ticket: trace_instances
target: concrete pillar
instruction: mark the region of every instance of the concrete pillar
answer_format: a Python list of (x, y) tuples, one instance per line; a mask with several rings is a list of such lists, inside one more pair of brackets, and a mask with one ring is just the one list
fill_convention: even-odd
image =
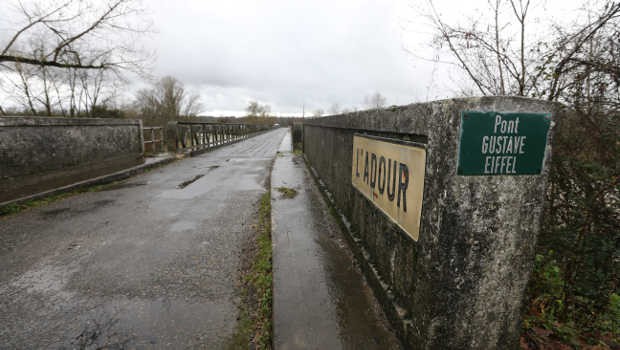
[[(365, 272), (402, 339), (413, 349), (514, 349), (518, 347), (522, 298), (534, 261), (534, 249), (539, 231), (550, 158), (553, 120), (567, 113), (560, 104), (518, 97), (485, 97), (446, 100), (316, 119), (305, 119), (303, 145), (306, 158), (330, 191), (335, 204), (351, 223), (352, 241)], [(385, 138), (391, 143), (416, 142), (426, 150), (420, 225), (417, 237), (406, 232), (376, 204), (352, 185), (352, 173), (354, 157), (353, 141), (356, 134)], [(497, 155), (489, 152), (489, 143), (492, 135)], [(515, 142), (525, 142), (522, 150), (515, 150)], [(514, 155), (518, 163), (515, 169), (513, 159), (503, 158)]]

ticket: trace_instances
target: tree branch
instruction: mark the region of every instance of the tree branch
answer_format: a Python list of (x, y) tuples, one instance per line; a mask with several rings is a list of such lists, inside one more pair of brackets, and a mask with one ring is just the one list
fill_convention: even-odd
[(54, 49), (53, 61), (56, 61), (62, 49), (68, 46), (96, 28), (103, 23), (106, 19), (124, 0), (118, 0), (110, 6), (108, 10), (104, 12), (101, 16), (88, 27), (81, 32), (71, 37), (64, 40)]
[[(565, 67), (586, 42), (592, 38), (601, 28), (620, 13), (620, 2), (612, 5), (607, 12), (602, 14), (592, 25), (587, 26), (572, 36), (570, 38), (567, 42), (575, 42), (574, 46), (555, 67), (554, 72), (554, 76), (549, 93), (548, 98), (551, 101), (556, 99), (558, 95), (558, 83)], [(585, 35), (580, 39), (578, 37), (587, 32), (589, 28), (593, 28)]]
[(429, 0), (429, 4), (433, 12), (432, 20), (434, 21), (437, 28), (440, 32), (446, 41), (448, 45), (450, 50), (454, 55), (460, 63), (462, 67), (468, 74), (479, 90), (483, 95), (488, 95), (481, 83), (479, 79), (475, 76), (470, 68), (458, 51), (454, 46), (450, 36), (449, 36), (445, 26), (438, 14), (433, 4), (432, 0)]
[(104, 69), (111, 68), (115, 64), (102, 64), (90, 64), (72, 63), (68, 63), (60, 62), (52, 60), (38, 59), (29, 58), (10, 55), (0, 55), (0, 62), (9, 62), (25, 64), (44, 66), (62, 68), (89, 69)]
[[(40, 17), (36, 21), (31, 21), (25, 26), (16, 32), (9, 42), (3, 50), (1, 55), (5, 55), (19, 37), (22, 34), (37, 24), (46, 22), (48, 18), (65, 8), (69, 5), (71, 1), (69, 1), (56, 8), (50, 12)], [(22, 6), (22, 10), (30, 20), (31, 18)], [(58, 20), (52, 21), (57, 22)]]
[(594, 60), (587, 60), (576, 58), (570, 58), (569, 61), (573, 62), (593, 68), (600, 72), (612, 75), (617, 79), (620, 75), (620, 67), (609, 63), (602, 62), (598, 62)]

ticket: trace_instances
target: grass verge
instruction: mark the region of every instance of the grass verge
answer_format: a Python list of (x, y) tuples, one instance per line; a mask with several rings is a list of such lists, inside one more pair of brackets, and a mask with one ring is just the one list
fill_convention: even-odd
[(261, 198), (259, 203), (258, 220), (256, 227), (257, 235), (252, 247), (248, 249), (250, 256), (244, 267), (244, 274), (242, 278), (241, 304), (240, 308), (237, 328), (229, 344), (228, 349), (272, 349), (272, 256), (271, 233), (271, 196), (269, 190)]

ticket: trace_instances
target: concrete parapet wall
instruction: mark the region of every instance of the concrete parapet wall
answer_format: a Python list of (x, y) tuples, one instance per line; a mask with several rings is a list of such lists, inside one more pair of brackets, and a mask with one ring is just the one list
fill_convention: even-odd
[(143, 162), (143, 152), (141, 120), (82, 118), (1, 117), (0, 125), (0, 202), (6, 201), (108, 173), (139, 164)]
[(292, 128), (292, 138), (293, 148), (296, 149), (300, 149), (301, 151), (303, 139), (303, 124), (301, 123), (293, 123)]
[[(551, 132), (546, 146), (542, 172), (538, 175), (494, 176), (457, 176), (457, 168), (462, 111), (473, 111), (551, 113), (553, 119), (560, 118), (564, 112), (561, 105), (530, 99), (507, 97), (486, 97), (466, 99), (453, 99), (329, 117), (304, 120), (303, 147), (306, 158), (331, 194), (335, 204), (351, 224), (352, 233), (370, 267), (365, 271), (378, 277), (379, 296), (400, 335), (409, 347), (416, 349), (479, 349), (516, 348), (518, 344), (520, 312), (524, 290), (534, 261), (534, 249), (539, 229), (551, 147)], [(426, 146), (426, 163), (419, 239), (415, 241), (390, 220), (370, 201), (352, 186), (353, 137), (356, 133), (421, 143)]]

